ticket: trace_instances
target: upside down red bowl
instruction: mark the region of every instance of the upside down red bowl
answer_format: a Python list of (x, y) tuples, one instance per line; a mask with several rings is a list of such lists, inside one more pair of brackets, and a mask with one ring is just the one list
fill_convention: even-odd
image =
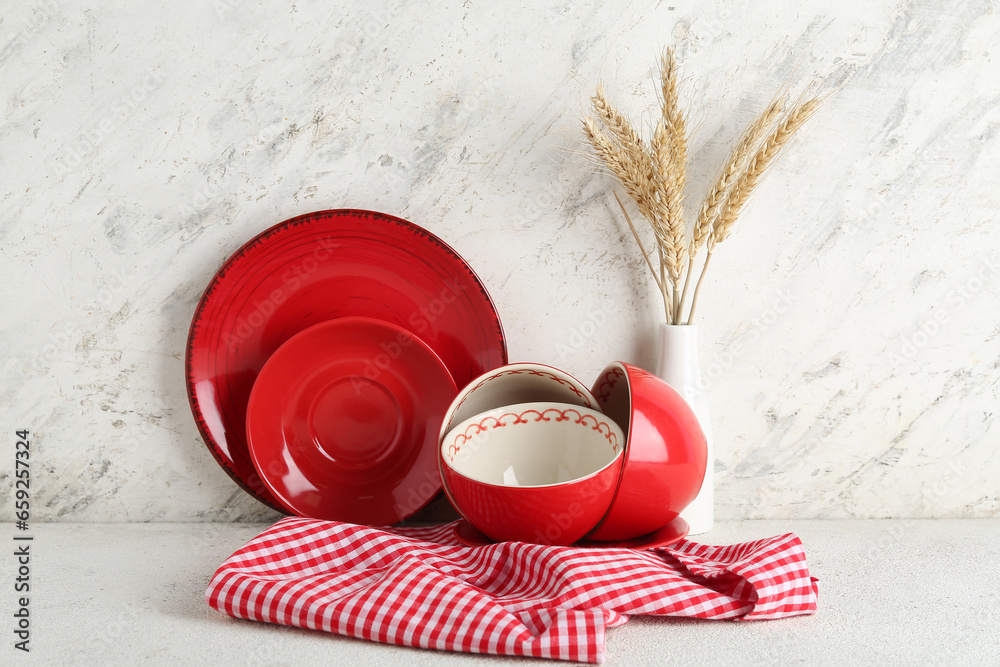
[(596, 542), (634, 539), (660, 529), (676, 518), (685, 507), (693, 501), (701, 486), (707, 467), (707, 447), (706, 438), (693, 412), (684, 399), (668, 384), (648, 371), (623, 362), (614, 362), (603, 370), (592, 391), (605, 414), (616, 422), (625, 434), (625, 449), (622, 473), (609, 511), (587, 538)]

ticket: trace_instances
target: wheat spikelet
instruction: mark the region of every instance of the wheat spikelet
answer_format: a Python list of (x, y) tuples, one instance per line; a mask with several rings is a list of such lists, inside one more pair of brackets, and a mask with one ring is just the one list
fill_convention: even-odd
[(693, 230), (691, 254), (695, 255), (708, 238), (715, 223), (721, 213), (721, 208), (738, 176), (741, 167), (746, 164), (783, 109), (786, 99), (784, 95), (778, 95), (746, 130), (732, 152), (717, 181), (706, 197)]
[(585, 117), (583, 121), (584, 132), (594, 149), (636, 204), (645, 218), (653, 219), (655, 203), (650, 197), (652, 187), (645, 169), (635, 163), (632, 153), (615, 144), (597, 125), (593, 119)]
[(596, 93), (592, 100), (593, 106), (598, 118), (608, 129), (610, 137), (621, 149), (623, 164), (631, 162), (635, 170), (644, 172), (644, 180), (652, 180), (654, 170), (650, 156), (641, 137), (625, 116), (612, 106), (605, 96), (602, 85), (598, 85)]
[(799, 104), (774, 128), (733, 186), (712, 229), (708, 241), (709, 252), (719, 243), (726, 239), (748, 199), (773, 161), (803, 123), (814, 113), (820, 104), (820, 100), (815, 98)]
[(662, 116), (670, 133), (671, 145), (671, 154), (679, 187), (682, 192), (686, 184), (687, 145), (686, 134), (686, 125), (680, 107), (678, 89), (678, 70), (674, 50), (671, 46), (661, 58), (661, 76)]
[(594, 109), (598, 117), (610, 131), (612, 136), (622, 147), (631, 152), (636, 149), (643, 149), (643, 142), (641, 138), (624, 115), (612, 106), (607, 99), (603, 89), (603, 85), (599, 84), (595, 95), (591, 98)]
[[(669, 168), (669, 142), (662, 120), (657, 126), (650, 144), (651, 162), (653, 167), (650, 182), (653, 188), (652, 194), (655, 205), (653, 210), (656, 220), (652, 221), (652, 225), (663, 245), (669, 244), (670, 239), (669, 222), (669, 213), (667, 209), (667, 199), (663, 191), (665, 170)], [(660, 169), (662, 164), (665, 169)]]
[(673, 150), (673, 138), (665, 120), (661, 119), (657, 124), (652, 143), (653, 160), (655, 167), (654, 185), (656, 190), (656, 221), (654, 225), (661, 243), (672, 283), (678, 283), (683, 270), (687, 254), (687, 246), (683, 213), (683, 192)]

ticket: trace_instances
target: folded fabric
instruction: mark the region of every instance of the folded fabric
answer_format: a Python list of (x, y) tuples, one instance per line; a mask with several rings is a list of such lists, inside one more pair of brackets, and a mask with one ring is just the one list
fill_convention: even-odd
[(708, 546), (685, 540), (666, 548), (644, 550), (541, 546), (511, 541), (483, 547), (463, 547), (454, 536), (457, 522), (438, 526), (390, 529), (299, 518), (285, 518), (261, 534), (225, 561), (213, 577), (205, 595), (210, 606), (233, 617), (300, 627), (398, 645), (499, 655), (539, 657), (595, 663), (604, 661), (606, 628), (623, 625), (632, 614), (739, 620), (770, 619), (813, 613), (817, 607), (817, 580), (810, 577), (802, 544), (793, 533), (731, 546)]

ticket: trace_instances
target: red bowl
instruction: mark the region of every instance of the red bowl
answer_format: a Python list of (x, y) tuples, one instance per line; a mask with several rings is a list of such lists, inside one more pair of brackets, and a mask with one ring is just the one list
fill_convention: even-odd
[(621, 427), (626, 439), (622, 474), (609, 511), (586, 539), (601, 541), (613, 541), (634, 539), (660, 529), (676, 518), (698, 493), (705, 475), (707, 463), (707, 442), (696, 416), (683, 398), (669, 385), (651, 373), (627, 363), (614, 362), (601, 373), (592, 391), (605, 413)]
[(595, 527), (608, 510), (621, 475), (623, 431), (603, 414), (581, 406), (543, 402), (521, 404), (488, 411), (462, 422), (442, 439), (438, 461), (444, 488), (449, 499), (466, 520), (495, 541), (516, 541), (540, 544), (567, 545), (579, 540)]

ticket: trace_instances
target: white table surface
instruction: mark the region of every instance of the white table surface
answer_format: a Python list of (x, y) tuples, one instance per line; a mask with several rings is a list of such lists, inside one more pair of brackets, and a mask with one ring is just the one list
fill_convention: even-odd
[[(721, 524), (697, 541), (721, 544), (758, 538), (791, 531), (803, 538), (812, 574), (820, 579), (820, 606), (817, 615), (776, 621), (738, 623), (634, 617), (625, 627), (608, 630), (606, 665), (675, 664), (679, 665), (760, 664), (1000, 665), (1000, 520), (870, 521), (764, 521)], [(31, 653), (26, 656), (12, 647), (14, 558), (4, 557), (2, 596), (5, 645), (0, 650), (0, 664), (209, 665), (448, 665), (530, 664), (527, 660), (476, 656), (388, 646), (304, 630), (232, 619), (208, 607), (203, 591), (218, 564), (267, 526), (259, 524), (48, 524), (31, 526)], [(16, 530), (8, 524), (8, 544)]]

